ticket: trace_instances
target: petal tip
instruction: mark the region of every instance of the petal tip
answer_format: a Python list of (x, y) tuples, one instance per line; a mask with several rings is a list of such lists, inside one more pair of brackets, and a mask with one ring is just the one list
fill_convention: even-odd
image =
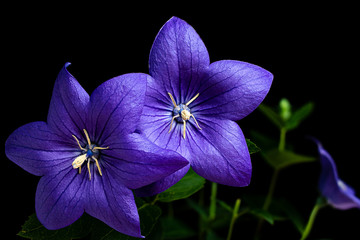
[(180, 21), (184, 22), (185, 21), (180, 18), (176, 16), (172, 16), (168, 21), (169, 22), (175, 22)]

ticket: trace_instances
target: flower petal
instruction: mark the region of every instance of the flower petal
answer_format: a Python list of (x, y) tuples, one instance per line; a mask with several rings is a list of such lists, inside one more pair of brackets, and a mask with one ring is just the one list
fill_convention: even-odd
[(154, 42), (150, 53), (149, 62), (149, 70), (152, 77), (161, 82), (161, 87), (160, 91), (166, 96), (168, 92), (172, 94), (176, 100), (178, 104), (189, 100), (197, 93), (193, 91), (199, 86), (199, 82), (204, 71), (204, 68), (207, 68), (209, 64), (209, 56), (206, 48), (200, 37), (192, 27), (184, 21), (178, 18), (173, 17), (161, 28)]
[[(95, 175), (92, 179), (88, 189), (86, 211), (90, 215), (102, 221), (119, 232), (136, 237), (143, 238), (140, 231), (140, 223), (136, 205), (132, 191), (127, 188), (119, 182), (108, 171), (108, 169), (104, 169), (103, 176)], [(94, 163), (91, 168), (95, 168)]]
[(339, 179), (335, 163), (329, 153), (324, 149), (319, 141), (315, 140), (316, 144), (317, 143), (320, 156), (321, 166), (321, 172), (319, 182), (319, 187), (320, 191), (325, 198), (327, 198), (328, 202), (335, 208), (343, 210), (353, 208), (360, 208), (360, 200), (356, 197), (353, 189), (351, 188), (341, 180)]
[(35, 206), (38, 219), (47, 229), (53, 230), (65, 227), (71, 224), (81, 217), (84, 211), (84, 204), (86, 195), (86, 191), (88, 180), (85, 176), (81, 178), (78, 174), (78, 171), (73, 170), (71, 167), (52, 175), (47, 175), (41, 178), (36, 191)]
[(48, 113), (47, 122), (52, 131), (62, 137), (67, 141), (71, 143), (73, 140), (72, 135), (77, 136), (80, 140), (80, 136), (84, 136), (83, 129), (87, 128), (85, 123), (89, 104), (89, 96), (74, 77), (65, 69), (71, 64), (67, 62), (60, 72), (55, 83)]
[(146, 80), (149, 75), (138, 73), (132, 73), (116, 77), (107, 81), (98, 87), (91, 95), (91, 107), (88, 120), (90, 123), (89, 133), (91, 139), (95, 139), (97, 143), (104, 146), (108, 144), (110, 136), (120, 136), (134, 132), (140, 118), (143, 107), (146, 88)]
[(251, 162), (249, 153), (245, 139), (239, 126), (234, 122), (230, 120), (224, 120), (209, 118), (203, 118), (199, 117), (197, 120), (202, 130), (199, 130), (193, 119), (187, 120), (186, 129), (186, 139), (183, 138), (183, 124), (174, 121), (172, 130), (169, 133), (169, 121), (158, 119), (151, 123), (154, 126), (144, 124), (144, 128), (143, 132), (149, 139), (157, 145), (178, 152), (189, 161), (194, 170), (201, 176), (209, 180), (222, 184), (233, 186), (248, 186), (251, 176)]
[(157, 146), (141, 135), (135, 133), (130, 135), (124, 136), (116, 142), (114, 139), (108, 149), (102, 151), (101, 159), (105, 168), (112, 172), (114, 177), (117, 177), (126, 187), (133, 189), (139, 188), (159, 180), (171, 174), (189, 164), (188, 161), (179, 154), (173, 151), (163, 149)]
[(211, 181), (226, 185), (240, 187), (247, 186), (250, 182), (252, 169), (250, 156), (244, 136), (240, 128), (235, 122), (228, 120), (214, 120), (209, 118), (201, 121), (202, 131), (194, 128), (187, 133), (191, 155), (191, 165), (194, 171), (203, 177)]
[(76, 148), (76, 142), (72, 143), (72, 145), (64, 141), (57, 135), (53, 133), (45, 122), (32, 122), (21, 127), (16, 130), (10, 135), (5, 144), (5, 149), (7, 157), (25, 170), (35, 175), (42, 175), (55, 173), (71, 166), (72, 161), (79, 155), (79, 151)]
[(136, 196), (140, 197), (144, 197), (153, 196), (162, 192), (166, 190), (175, 184), (183, 178), (186, 174), (190, 168), (190, 164), (188, 164), (188, 165), (179, 170), (172, 174), (158, 181), (138, 189), (135, 189), (135, 192)]
[(266, 96), (272, 83), (273, 75), (266, 70), (258, 66), (245, 62), (230, 60), (223, 60), (212, 63), (209, 68), (207, 77), (202, 80), (201, 87), (198, 92), (200, 93), (199, 97), (193, 102), (193, 106), (190, 107), (193, 113), (197, 112), (203, 116), (210, 117), (228, 119), (236, 121), (241, 119), (256, 109)]

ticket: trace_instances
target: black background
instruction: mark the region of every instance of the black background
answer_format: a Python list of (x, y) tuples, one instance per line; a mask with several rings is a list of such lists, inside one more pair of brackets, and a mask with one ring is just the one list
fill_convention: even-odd
[[(180, 17), (194, 27), (207, 46), (211, 61), (226, 59), (236, 59), (256, 64), (272, 72), (275, 77), (272, 87), (264, 103), (275, 106), (282, 97), (288, 98), (295, 108), (310, 101), (315, 102), (315, 112), (298, 129), (288, 134), (288, 141), (294, 144), (296, 151), (316, 155), (316, 148), (303, 137), (311, 134), (319, 139), (334, 158), (341, 178), (360, 192), (358, 148), (359, 144), (358, 107), (359, 36), (355, 6), (345, 5), (314, 5), (301, 2), (282, 5), (263, 4), (257, 1), (252, 4), (209, 3), (199, 6), (180, 1), (171, 7), (164, 3), (156, 6), (130, 5), (76, 5), (64, 2), (50, 5), (18, 4), (4, 5), (2, 9), (1, 26), (1, 83), (2, 117), (3, 121), (1, 137), (2, 143), (16, 128), (33, 121), (45, 121), (55, 78), (65, 62), (72, 62), (69, 70), (90, 94), (101, 83), (115, 76), (130, 72), (148, 72), (148, 55), (153, 41), (161, 26), (173, 15)], [(1, 160), (1, 194), (5, 231), (13, 236), (17, 233), (24, 222), (34, 211), (34, 197), (38, 179), (9, 161), (3, 153)], [(297, 206), (304, 218), (308, 217), (317, 195), (318, 162), (289, 168), (281, 173), (275, 195), (285, 197)], [(358, 231), (360, 210), (341, 211), (327, 208), (319, 213), (311, 237), (318, 239), (324, 237), (335, 239), (355, 239), (359, 237)], [(259, 156), (253, 156), (253, 177), (250, 187), (239, 189), (219, 186), (219, 197), (231, 203), (243, 192), (266, 192), (271, 176), (271, 170)], [(278, 131), (257, 111), (256, 111), (238, 123), (248, 138), (250, 130), (258, 130), (278, 138)], [(269, 236), (288, 239), (298, 239), (298, 235), (291, 225), (281, 223), (272, 229), (265, 228)], [(240, 223), (233, 234), (240, 237), (242, 231)]]

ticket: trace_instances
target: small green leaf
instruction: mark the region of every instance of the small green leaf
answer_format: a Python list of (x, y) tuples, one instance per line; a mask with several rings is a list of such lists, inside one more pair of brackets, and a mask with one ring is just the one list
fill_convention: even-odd
[(22, 230), (18, 234), (19, 236), (30, 239), (37, 240), (59, 240), (76, 239), (84, 237), (89, 233), (92, 227), (93, 223), (93, 218), (86, 214), (84, 214), (81, 218), (71, 225), (67, 227), (57, 230), (49, 230), (44, 227), (38, 220), (36, 214), (32, 214), (22, 227)]
[(264, 156), (267, 161), (270, 165), (276, 169), (279, 169), (287, 167), (291, 165), (300, 163), (311, 162), (316, 160), (316, 158), (310, 156), (300, 155), (288, 150), (280, 151), (277, 149), (275, 149), (264, 153)]
[[(137, 197), (136, 202), (138, 207), (138, 211), (140, 219), (141, 234), (145, 236), (149, 235), (152, 230), (156, 224), (158, 219), (161, 214), (161, 209), (154, 205), (147, 203), (141, 199)], [(121, 233), (108, 226), (104, 223), (98, 220), (97, 221), (92, 228), (92, 232), (91, 239), (98, 240), (96, 239), (109, 240), (134, 240), (139, 238), (132, 237)]]
[(278, 138), (271, 137), (263, 134), (257, 131), (252, 130), (250, 133), (251, 138), (254, 139), (257, 145), (261, 150), (263, 152), (264, 152), (277, 148), (279, 143), (278, 142)]
[(256, 144), (251, 141), (249, 140), (251, 139), (246, 139), (246, 141), (248, 148), (250, 154), (256, 153), (260, 151), (262, 150), (256, 145)]
[(204, 187), (205, 181), (205, 179), (198, 175), (191, 169), (188, 172), (180, 181), (170, 188), (163, 192), (158, 195), (158, 200), (162, 202), (171, 202), (177, 200), (186, 198), (192, 195), (197, 192)]
[(284, 122), (278, 113), (276, 112), (271, 108), (263, 104), (261, 104), (258, 108), (264, 115), (280, 129), (284, 127), (285, 123)]
[(300, 107), (302, 108), (297, 109), (286, 122), (285, 127), (287, 130), (291, 130), (294, 129), (299, 126), (300, 123), (310, 115), (313, 110), (314, 106), (315, 105), (311, 102), (310, 102)]
[(217, 203), (226, 210), (231, 213), (233, 213), (233, 208), (226, 203), (226, 202), (219, 200), (217, 200)]
[(274, 224), (274, 219), (273, 215), (269, 212), (260, 208), (252, 208), (250, 211), (250, 213), (258, 217), (258, 218), (263, 219), (270, 223), (271, 225)]

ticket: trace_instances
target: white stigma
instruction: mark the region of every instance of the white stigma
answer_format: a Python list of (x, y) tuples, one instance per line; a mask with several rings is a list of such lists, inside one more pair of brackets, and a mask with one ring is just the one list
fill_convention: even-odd
[(169, 92), (168, 94), (172, 102), (174, 107), (173, 111), (173, 115), (172, 119), (170, 123), (170, 127), (169, 132), (171, 131), (173, 122), (176, 118), (179, 122), (179, 118), (183, 123), (183, 137), (185, 140), (186, 132), (186, 121), (190, 120), (191, 116), (193, 118), (199, 130), (201, 130), (201, 129), (196, 119), (193, 114), (191, 114), (190, 110), (188, 107), (188, 105), (194, 101), (199, 95), (199, 93), (190, 100), (185, 104), (181, 104), (177, 105), (175, 100), (171, 94)]

